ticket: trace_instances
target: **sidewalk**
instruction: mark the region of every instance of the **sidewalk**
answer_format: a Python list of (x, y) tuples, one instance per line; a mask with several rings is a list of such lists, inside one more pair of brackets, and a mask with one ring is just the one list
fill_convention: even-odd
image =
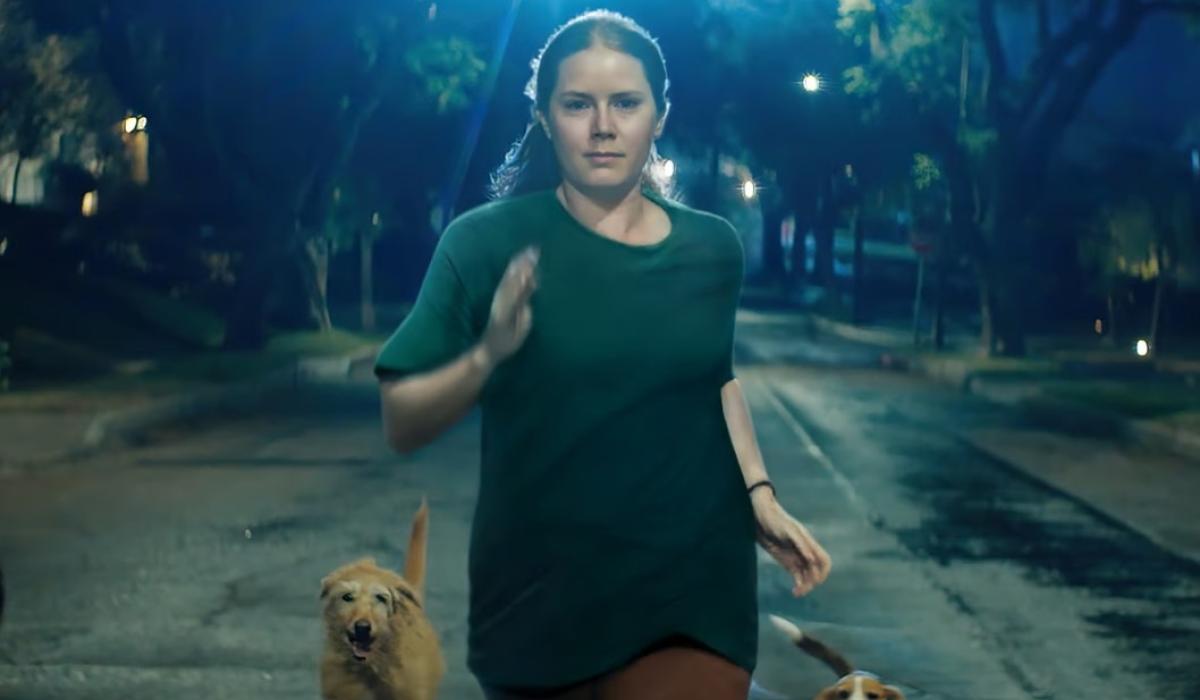
[(273, 395), (305, 383), (346, 377), (360, 365), (372, 362), (379, 346), (371, 343), (346, 354), (300, 357), (264, 374), (246, 378), (232, 378), (225, 381), (206, 381), (202, 379), (145, 379), (134, 376), (109, 375), (92, 381), (49, 388), (0, 393), (0, 474), (62, 463), (67, 463), (105, 449), (144, 441), (155, 431), (188, 421), (197, 421), (253, 409)]
[(1175, 360), (1156, 366), (1136, 365), (1132, 380), (1128, 361), (1114, 373), (1125, 378), (1105, 379), (1104, 366), (1090, 368), (1075, 357), (1070, 364), (1046, 356), (1017, 361), (999, 359), (988, 361), (965, 354), (939, 354), (912, 350), (910, 335), (885, 328), (858, 327), (795, 310), (742, 310), (738, 315), (741, 322), (786, 324), (795, 327), (798, 333), (825, 335), (875, 348), (882, 367), (919, 374), (996, 403), (1009, 406), (1024, 419), (1019, 427), (959, 433), (962, 440), (1008, 467), (1017, 470), (1144, 536), (1148, 541), (1177, 556), (1200, 566), (1200, 518), (1194, 517), (1196, 494), (1200, 494), (1200, 412), (1188, 411), (1151, 418), (1130, 417), (1106, 408), (1101, 402), (1081, 402), (1069, 389), (1081, 396), (1102, 395), (1107, 388), (1150, 387), (1150, 377), (1170, 372), (1169, 383), (1184, 395), (1200, 399), (1195, 379), (1198, 364)]
[(1146, 446), (1170, 451), (1200, 463), (1200, 359), (1171, 357), (1143, 359), (1120, 351), (1095, 348), (1056, 347), (1053, 339), (1030, 339), (1030, 356), (1023, 358), (982, 358), (975, 353), (976, 337), (959, 334), (948, 340), (951, 350), (940, 352), (914, 347), (911, 332), (891, 327), (851, 324), (800, 311), (786, 312), (811, 331), (879, 348), (882, 366), (921, 374), (994, 402), (1010, 405), (1067, 427), (1083, 424), (1099, 425), (1115, 434), (1137, 440)]

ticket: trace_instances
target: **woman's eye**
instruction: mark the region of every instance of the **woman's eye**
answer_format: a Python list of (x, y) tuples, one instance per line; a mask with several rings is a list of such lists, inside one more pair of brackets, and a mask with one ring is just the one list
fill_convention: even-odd
[(353, 602), (354, 598), (353, 594), (351, 593), (346, 593), (342, 596), (342, 600), (346, 602)]
[(581, 100), (572, 100), (564, 103), (564, 108), (569, 111), (578, 111), (587, 108), (587, 103)]
[(616, 105), (618, 109), (627, 110), (636, 109), (640, 104), (640, 100), (629, 98), (631, 99), (622, 99), (617, 101)]
[(377, 594), (375, 597), (378, 602), (385, 603), (385, 605), (388, 601), (388, 600), (386, 596), (382, 594)]

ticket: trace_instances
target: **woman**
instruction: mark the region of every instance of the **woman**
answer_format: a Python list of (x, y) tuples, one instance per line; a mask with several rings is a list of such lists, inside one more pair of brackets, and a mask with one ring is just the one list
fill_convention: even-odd
[(666, 68), (657, 43), (629, 18), (598, 10), (579, 16), (554, 33), (536, 60), (529, 88), (535, 118), (492, 181), (497, 200), (458, 217), (442, 235), (413, 310), (382, 349), (377, 362), (386, 435), (392, 447), (405, 453), (426, 444), (481, 402), (483, 464), (470, 544), (469, 667), (492, 700), (602, 698), (746, 698), (757, 653), (756, 539), (795, 577), (794, 595), (802, 595), (826, 578), (830, 559), (801, 524), (790, 517), (774, 498), (732, 364), (734, 320), (743, 271), (742, 244), (727, 221), (671, 202), (655, 178), (653, 141), (661, 134), (668, 111)]

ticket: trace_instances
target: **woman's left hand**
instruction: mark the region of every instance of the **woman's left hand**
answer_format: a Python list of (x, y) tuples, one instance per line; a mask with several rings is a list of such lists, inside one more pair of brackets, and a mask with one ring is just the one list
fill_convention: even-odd
[(750, 494), (757, 526), (757, 541), (794, 579), (793, 595), (797, 597), (803, 596), (825, 580), (831, 568), (830, 557), (804, 526), (785, 511), (770, 489), (759, 488)]

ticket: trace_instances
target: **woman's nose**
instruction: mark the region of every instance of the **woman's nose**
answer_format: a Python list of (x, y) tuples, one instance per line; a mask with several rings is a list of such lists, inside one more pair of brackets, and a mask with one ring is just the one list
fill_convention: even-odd
[(594, 111), (595, 116), (593, 124), (593, 136), (599, 138), (605, 138), (613, 136), (612, 125), (612, 121), (606, 109), (601, 108)]

